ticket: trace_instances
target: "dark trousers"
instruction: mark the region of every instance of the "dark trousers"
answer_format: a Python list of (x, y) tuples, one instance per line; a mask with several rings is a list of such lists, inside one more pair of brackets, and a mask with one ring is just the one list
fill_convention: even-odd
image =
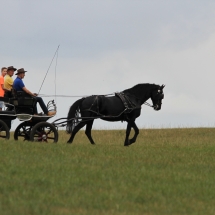
[(7, 98), (12, 98), (13, 96), (11, 91), (5, 91), (4, 97)]
[[(44, 113), (45, 114), (49, 113), (48, 112), (48, 110), (42, 98), (40, 97), (34, 97), (34, 98), (37, 104), (38, 102), (40, 106)], [(37, 106), (35, 103), (34, 109), (34, 113), (38, 113), (37, 110)]]

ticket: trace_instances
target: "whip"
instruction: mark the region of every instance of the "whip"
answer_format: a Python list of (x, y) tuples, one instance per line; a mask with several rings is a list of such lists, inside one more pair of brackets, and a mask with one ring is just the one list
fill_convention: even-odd
[[(58, 58), (58, 52), (60, 45), (58, 45), (57, 50), (56, 50), (54, 55), (49, 66), (44, 78), (41, 85), (39, 90), (38, 93), (39, 94), (45, 80), (50, 68), (55, 57), (57, 55)], [(56, 59), (55, 74), (55, 80), (56, 78), (56, 71), (57, 61), (57, 57)], [(56, 94), (56, 89), (55, 92)]]

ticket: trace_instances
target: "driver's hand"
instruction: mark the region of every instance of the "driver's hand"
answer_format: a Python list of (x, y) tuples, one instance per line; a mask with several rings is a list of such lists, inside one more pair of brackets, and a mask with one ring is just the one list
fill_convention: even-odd
[(35, 95), (33, 96), (37, 96), (39, 94), (35, 93), (32, 93)]

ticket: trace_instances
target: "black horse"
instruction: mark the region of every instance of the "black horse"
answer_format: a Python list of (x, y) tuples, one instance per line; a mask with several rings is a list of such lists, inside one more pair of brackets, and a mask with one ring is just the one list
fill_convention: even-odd
[[(67, 143), (72, 143), (73, 140), (76, 134), (82, 127), (86, 125), (85, 133), (89, 140), (90, 140), (91, 144), (95, 144), (92, 138), (91, 133), (92, 126), (95, 119), (99, 118), (103, 120), (110, 121), (126, 121), (127, 123), (126, 136), (125, 140), (124, 145), (127, 146), (135, 142), (137, 137), (139, 133), (139, 130), (135, 123), (136, 118), (140, 116), (141, 112), (141, 105), (145, 103), (150, 97), (153, 103), (152, 107), (157, 111), (161, 109), (162, 101), (164, 97), (163, 91), (164, 85), (161, 86), (153, 84), (138, 84), (131, 88), (115, 94), (115, 96), (94, 95), (77, 100), (70, 108), (67, 118), (67, 132), (71, 134), (71, 136)], [(130, 139), (128, 138), (132, 127), (135, 132), (134, 137)]]

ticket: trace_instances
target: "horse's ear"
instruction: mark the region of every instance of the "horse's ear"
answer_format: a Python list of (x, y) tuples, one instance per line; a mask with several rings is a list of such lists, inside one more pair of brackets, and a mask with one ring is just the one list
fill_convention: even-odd
[(160, 88), (161, 91), (165, 86), (166, 85), (162, 85)]

